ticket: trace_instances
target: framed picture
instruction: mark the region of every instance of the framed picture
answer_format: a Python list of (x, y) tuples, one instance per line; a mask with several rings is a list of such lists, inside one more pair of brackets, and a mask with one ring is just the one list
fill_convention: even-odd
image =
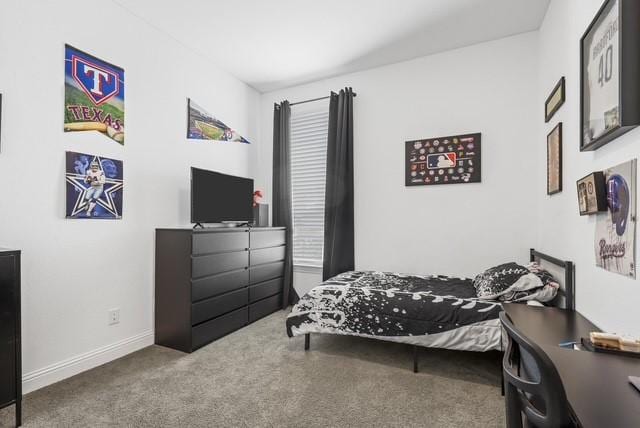
[(565, 102), (565, 77), (562, 77), (559, 82), (558, 82), (545, 102), (545, 123), (549, 122), (553, 116)]
[(474, 183), (481, 182), (481, 133), (468, 134), (409, 141), (405, 142), (405, 186), (421, 186), (428, 185)]
[(640, 82), (637, 78), (637, 72), (640, 68), (640, 53), (637, 48), (640, 44), (640, 2), (633, 0), (606, 0), (589, 26), (581, 39), (581, 138), (580, 147), (581, 151), (594, 150), (636, 127), (640, 124), (640, 107), (639, 102)]
[(547, 135), (547, 194), (551, 195), (562, 191), (562, 123), (560, 123)]
[(580, 215), (588, 215), (593, 214), (607, 210), (607, 202), (606, 187), (604, 173), (599, 171), (590, 174), (577, 181), (578, 206)]

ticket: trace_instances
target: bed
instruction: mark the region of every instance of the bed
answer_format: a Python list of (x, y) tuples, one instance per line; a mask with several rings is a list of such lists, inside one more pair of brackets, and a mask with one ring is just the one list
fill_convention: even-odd
[[(417, 357), (418, 347), (431, 347), (482, 352), (502, 349), (502, 331), (498, 316), (502, 309), (501, 300), (489, 300), (491, 293), (478, 297), (478, 279), (466, 278), (437, 275), (412, 275), (390, 272), (362, 271), (350, 271), (329, 279), (305, 294), (293, 308), (286, 321), (287, 334), (291, 337), (305, 335), (305, 351), (310, 347), (310, 333), (349, 335), (409, 344), (414, 346), (414, 371), (417, 371)], [(573, 263), (550, 256), (530, 249), (530, 261), (553, 277), (554, 298), (543, 304), (572, 309), (574, 304), (574, 282)], [(510, 294), (509, 299), (519, 296)]]

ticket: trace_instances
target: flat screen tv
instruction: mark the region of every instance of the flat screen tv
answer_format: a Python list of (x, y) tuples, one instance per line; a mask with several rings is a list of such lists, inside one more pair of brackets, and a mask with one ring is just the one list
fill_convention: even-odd
[(253, 197), (253, 181), (254, 180), (191, 167), (191, 223), (197, 223), (248, 222), (253, 222), (253, 211), (252, 207)]

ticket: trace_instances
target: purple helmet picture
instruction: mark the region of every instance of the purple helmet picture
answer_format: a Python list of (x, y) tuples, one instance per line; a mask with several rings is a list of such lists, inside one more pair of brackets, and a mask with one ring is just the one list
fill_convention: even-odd
[(612, 217), (612, 223), (615, 224), (617, 236), (622, 236), (626, 230), (628, 214), (629, 214), (630, 196), (628, 185), (623, 177), (618, 174), (611, 175), (607, 181), (607, 198), (608, 204)]

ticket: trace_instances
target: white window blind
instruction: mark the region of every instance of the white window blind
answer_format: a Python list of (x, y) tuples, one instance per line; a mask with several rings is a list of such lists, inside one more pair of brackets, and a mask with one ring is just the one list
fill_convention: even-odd
[(321, 267), (323, 258), (324, 224), (324, 208), (328, 122), (328, 108), (327, 111), (319, 111), (299, 113), (292, 111), (291, 122), (291, 175), (292, 197), (293, 231), (293, 253), (294, 265), (305, 266)]

